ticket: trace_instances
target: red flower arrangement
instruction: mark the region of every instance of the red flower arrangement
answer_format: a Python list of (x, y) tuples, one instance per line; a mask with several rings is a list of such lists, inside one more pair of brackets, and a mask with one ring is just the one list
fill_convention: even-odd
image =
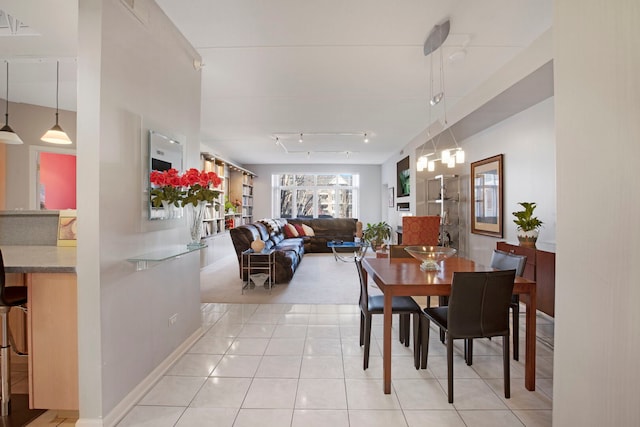
[(223, 180), (214, 172), (199, 171), (193, 167), (180, 176), (178, 170), (172, 168), (166, 171), (152, 171), (150, 175), (150, 181), (152, 185), (151, 194), (151, 202), (154, 207), (161, 207), (163, 200), (179, 208), (181, 202), (184, 207), (190, 203), (196, 206), (200, 200), (211, 203), (216, 199), (220, 192), (211, 188), (219, 187)]
[(214, 172), (199, 171), (195, 168), (191, 168), (180, 178), (182, 186), (187, 188), (186, 194), (183, 198), (182, 203), (184, 206), (190, 203), (196, 206), (200, 200), (211, 203), (217, 198), (220, 192), (213, 189), (211, 187), (216, 188), (220, 186), (223, 180)]

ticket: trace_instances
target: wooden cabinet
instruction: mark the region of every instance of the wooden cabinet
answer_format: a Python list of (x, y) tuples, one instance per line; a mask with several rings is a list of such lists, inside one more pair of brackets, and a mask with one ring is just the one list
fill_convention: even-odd
[(35, 408), (66, 410), (78, 410), (78, 375), (77, 296), (76, 275), (71, 273), (33, 273), (28, 280), (28, 307), (29, 373), (29, 391), (30, 407)]
[(17, 347), (22, 351), (28, 350), (29, 400), (30, 408), (65, 410), (78, 410), (78, 357), (77, 334), (77, 298), (76, 273), (31, 273), (25, 274), (7, 273), (7, 282), (12, 286), (26, 285), (28, 289), (28, 307), (26, 325), (26, 343), (24, 329), (24, 315), (21, 310), (15, 308), (10, 311), (10, 325)]
[(550, 250), (544, 250), (537, 248), (529, 248), (504, 242), (497, 242), (497, 249), (515, 254), (527, 256), (527, 261), (523, 275), (524, 278), (536, 281), (536, 305), (537, 309), (553, 317), (555, 304), (555, 253)]

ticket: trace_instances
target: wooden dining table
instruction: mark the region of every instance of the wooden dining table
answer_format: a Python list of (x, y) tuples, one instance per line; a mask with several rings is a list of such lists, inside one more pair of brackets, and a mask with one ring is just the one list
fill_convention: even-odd
[[(397, 296), (446, 296), (450, 295), (453, 272), (494, 271), (491, 267), (484, 266), (471, 260), (459, 257), (453, 257), (440, 262), (440, 271), (424, 271), (420, 269), (420, 262), (412, 258), (366, 258), (362, 262), (365, 278), (370, 276), (384, 294), (383, 363), (384, 393), (391, 394), (391, 349), (392, 297)], [(521, 300), (526, 304), (525, 372), (525, 386), (527, 390), (535, 391), (536, 313), (536, 282), (516, 276), (513, 292), (522, 296)]]

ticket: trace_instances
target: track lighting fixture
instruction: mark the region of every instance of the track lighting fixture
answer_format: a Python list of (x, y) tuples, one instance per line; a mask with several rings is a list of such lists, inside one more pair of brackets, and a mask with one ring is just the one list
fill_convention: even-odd
[[(343, 137), (356, 136), (362, 138), (363, 143), (369, 143), (368, 132), (278, 132), (271, 135), (274, 140), (276, 145), (281, 147), (286, 154), (296, 154), (300, 153), (306, 155), (308, 159), (313, 154), (321, 153), (326, 154), (345, 154), (349, 159), (351, 155), (358, 152), (353, 150), (344, 150), (324, 149), (317, 141), (314, 141), (314, 137), (328, 136)], [(287, 141), (291, 142), (295, 138), (300, 144), (304, 143), (309, 146), (302, 149), (287, 148)], [(321, 148), (313, 149), (314, 146)], [(289, 147), (293, 147), (290, 143)]]

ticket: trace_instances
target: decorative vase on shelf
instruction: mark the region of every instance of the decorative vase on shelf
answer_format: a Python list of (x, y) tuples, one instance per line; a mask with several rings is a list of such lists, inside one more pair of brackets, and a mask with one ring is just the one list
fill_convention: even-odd
[(190, 203), (187, 205), (188, 217), (187, 219), (189, 224), (190, 232), (190, 242), (186, 245), (190, 248), (202, 247), (201, 239), (202, 235), (204, 214), (206, 206), (206, 201), (198, 201), (197, 206)]
[(539, 232), (538, 230), (533, 230), (525, 231), (519, 230), (517, 236), (519, 241), (519, 245), (524, 247), (535, 248)]
[(165, 219), (170, 219), (169, 202), (165, 200), (163, 200), (161, 201), (162, 205), (162, 211), (160, 214), (160, 218)]
[(177, 206), (173, 203), (167, 202), (169, 201), (162, 200), (162, 210), (160, 218), (165, 219), (177, 219), (182, 217), (182, 208)]

